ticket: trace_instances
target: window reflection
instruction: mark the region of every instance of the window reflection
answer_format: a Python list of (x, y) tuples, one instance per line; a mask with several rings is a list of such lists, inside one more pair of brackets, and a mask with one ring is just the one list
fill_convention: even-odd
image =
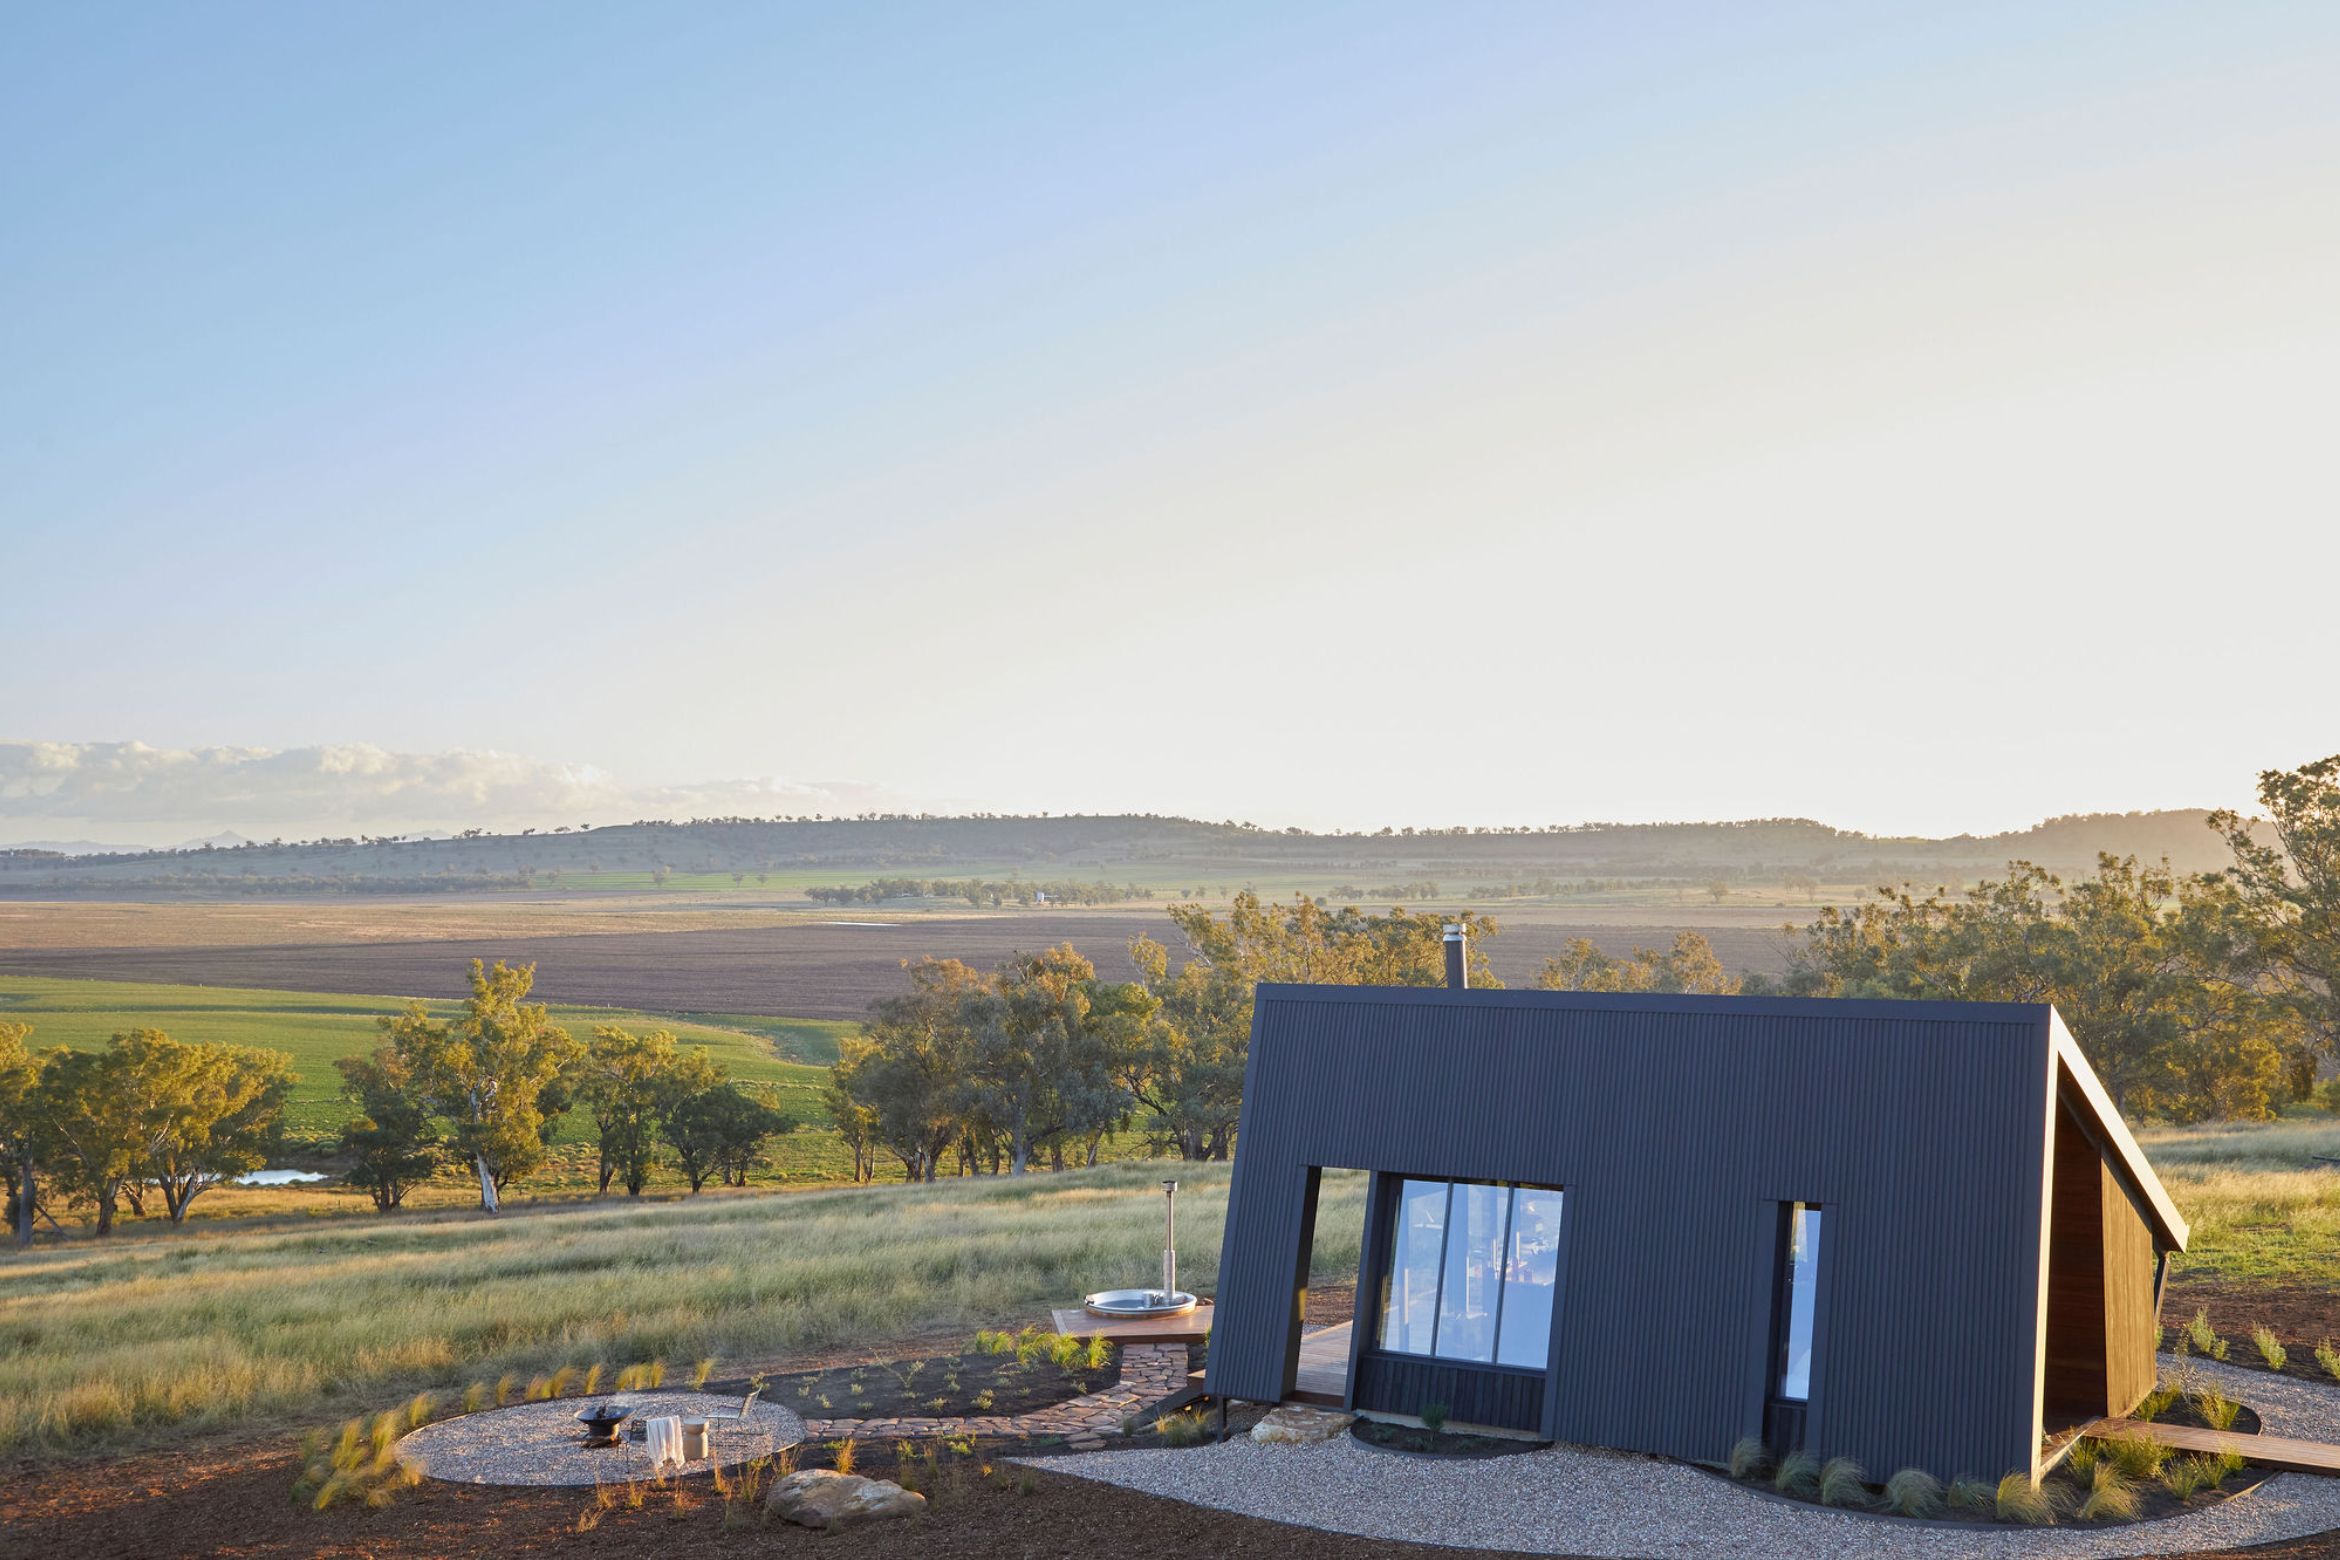
[(1401, 1183), (1389, 1234), (1390, 1259), (1378, 1343), (1383, 1350), (1539, 1370), (1548, 1363), (1557, 1303), (1558, 1253), (1563, 1197), (1558, 1189), (1408, 1179)]
[(1822, 1209), (1797, 1203), (1787, 1207), (1784, 1232), (1779, 1396), (1790, 1401), (1809, 1401), (1812, 1344), (1822, 1224)]

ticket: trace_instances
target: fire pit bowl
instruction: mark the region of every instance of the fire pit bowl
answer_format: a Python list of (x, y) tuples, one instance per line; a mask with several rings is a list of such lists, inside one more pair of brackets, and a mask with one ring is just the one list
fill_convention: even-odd
[(614, 1447), (619, 1444), (618, 1431), (633, 1410), (623, 1403), (604, 1401), (587, 1405), (574, 1416), (585, 1428), (584, 1445), (588, 1447)]
[(1112, 1318), (1137, 1319), (1174, 1316), (1191, 1312), (1199, 1304), (1196, 1295), (1182, 1291), (1164, 1291), (1157, 1289), (1117, 1289), (1093, 1293), (1084, 1297), (1084, 1308), (1092, 1314)]

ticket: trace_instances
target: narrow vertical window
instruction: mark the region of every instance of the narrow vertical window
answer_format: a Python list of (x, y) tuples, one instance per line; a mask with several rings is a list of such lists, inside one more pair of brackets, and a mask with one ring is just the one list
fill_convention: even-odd
[(1489, 1184), (1459, 1183), (1453, 1188), (1438, 1330), (1433, 1352), (1440, 1358), (1487, 1364), (1494, 1359), (1510, 1189)]
[(1823, 1214), (1819, 1206), (1797, 1203), (1782, 1208), (1779, 1291), (1777, 1301), (1777, 1397), (1794, 1402), (1809, 1402), (1813, 1340)]

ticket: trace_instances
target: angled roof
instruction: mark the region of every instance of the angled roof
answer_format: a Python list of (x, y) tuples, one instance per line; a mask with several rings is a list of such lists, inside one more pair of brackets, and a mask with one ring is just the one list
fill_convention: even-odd
[(1373, 1004), (1451, 1006), (1459, 1013), (1490, 1008), (1525, 1008), (1595, 1012), (1886, 1021), (1893, 1024), (1934, 1023), (1975, 1028), (2012, 1025), (2046, 1034), (2056, 1076), (2042, 1081), (2059, 1089), (2102, 1158), (2110, 1165), (2163, 1245), (2182, 1251), (2191, 1232), (2060, 1016), (2048, 1004), (1802, 997), (1677, 995), (1479, 988), (1353, 986), (1264, 983), (1257, 988), (1258, 1022), (1265, 1030), (1279, 1004)]

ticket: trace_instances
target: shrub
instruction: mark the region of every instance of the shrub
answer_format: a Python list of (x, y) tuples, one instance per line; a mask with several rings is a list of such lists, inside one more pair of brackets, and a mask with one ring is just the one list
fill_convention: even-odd
[(1884, 1505), (1900, 1516), (1915, 1518), (1933, 1518), (1941, 1512), (1943, 1505), (1943, 1487), (1937, 1479), (1920, 1469), (1904, 1468), (1894, 1473), (1886, 1482), (1884, 1488)]
[(985, 1388), (971, 1398), (971, 1406), (980, 1414), (988, 1414), (996, 1402), (996, 1394), (991, 1388)]
[(831, 1442), (832, 1464), (835, 1471), (842, 1475), (851, 1473), (857, 1458), (857, 1444), (850, 1436)]
[(2195, 1315), (2185, 1326), (2184, 1339), (2194, 1353), (2223, 1362), (2228, 1356), (2228, 1343), (2212, 1328), (2205, 1309), (2198, 1309)]
[(2047, 1495), (2033, 1483), (2028, 1472), (2011, 1471), (1998, 1482), (1993, 1506), (1998, 1520), (2025, 1525), (2052, 1525), (2055, 1519), (2053, 1507)]
[(1155, 1422), (1154, 1429), (1165, 1445), (1172, 1447), (1186, 1447), (1200, 1443), (1205, 1437), (1208, 1427), (1205, 1418), (1190, 1412), (1161, 1417)]
[(2212, 1388), (2205, 1388), (2195, 1394), (2194, 1405), (2206, 1425), (2220, 1431), (2231, 1430), (2239, 1414), (2240, 1405)]
[(2183, 1502), (2205, 1488), (2212, 1487), (2218, 1482), (2218, 1472), (2214, 1459), (2203, 1456), (2189, 1456), (2171, 1461), (2164, 1471), (2163, 1481), (2168, 1491)]
[(1774, 1490), (1782, 1494), (1808, 1499), (1817, 1494), (1821, 1469), (1818, 1459), (1808, 1451), (1791, 1451), (1779, 1459), (1772, 1478)]
[(2278, 1372), (2284, 1370), (2288, 1357), (2287, 1352), (2271, 1328), (2262, 1323), (2253, 1327), (2252, 1340), (2254, 1346), (2269, 1369)]
[(2159, 1478), (2168, 1455), (2167, 1449), (2159, 1443), (2143, 1436), (2126, 1435), (2113, 1438), (2103, 1444), (2103, 1460), (2113, 1466), (2123, 1478), (2134, 1482)]
[(1945, 1504), (1951, 1510), (1972, 1516), (1983, 1517), (1994, 1515), (1996, 1506), (1996, 1489), (1990, 1482), (1962, 1475), (1951, 1481), (1945, 1496)]
[(1827, 1506), (1864, 1508), (1870, 1504), (1866, 1471), (1857, 1460), (1843, 1455), (1828, 1460), (1822, 1469), (1819, 1478), (1819, 1499)]
[(1728, 1460), (1728, 1468), (1732, 1479), (1749, 1480), (1767, 1478), (1776, 1466), (1770, 1450), (1758, 1436), (1746, 1436), (1738, 1440), (1731, 1449)]
[(2097, 1465), (2077, 1514), (2084, 1521), (2131, 1521), (2137, 1515), (2137, 1501), (2129, 1481), (2114, 1463), (2107, 1461)]
[(1434, 1438), (1442, 1432), (1450, 1413), (1450, 1407), (1442, 1402), (1432, 1402), (1423, 1405), (1418, 1414), (1425, 1427)]
[(2335, 1348), (2328, 1338), (2319, 1342), (2314, 1352), (2318, 1365), (2336, 1382), (2340, 1382), (2340, 1350)]

